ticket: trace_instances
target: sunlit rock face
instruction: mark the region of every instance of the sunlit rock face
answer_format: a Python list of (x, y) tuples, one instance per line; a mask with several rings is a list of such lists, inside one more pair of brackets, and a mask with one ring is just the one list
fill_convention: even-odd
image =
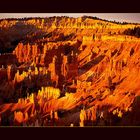
[(137, 37), (133, 35), (127, 35), (123, 32), (127, 30), (135, 30), (139, 28), (140, 24), (124, 24), (106, 21), (90, 17), (73, 18), (65, 17), (51, 17), (49, 18), (43, 18), (17, 19), (1, 20), (0, 23), (0, 125), (5, 126), (71, 126), (69, 127), (78, 126), (82, 127), (89, 126), (139, 125), (140, 123), (139, 115), (140, 77), (139, 71), (140, 47), (140, 41), (137, 30)]

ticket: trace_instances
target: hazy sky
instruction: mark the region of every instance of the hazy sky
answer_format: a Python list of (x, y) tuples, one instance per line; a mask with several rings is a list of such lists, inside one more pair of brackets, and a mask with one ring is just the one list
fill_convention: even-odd
[(95, 16), (100, 18), (110, 20), (114, 20), (122, 22), (127, 22), (140, 23), (140, 13), (0, 13), (0, 19), (7, 18), (16, 18), (31, 17), (43, 17), (58, 16), (64, 16), (77, 17), (85, 15), (90, 16), (94, 16), (95, 18)]

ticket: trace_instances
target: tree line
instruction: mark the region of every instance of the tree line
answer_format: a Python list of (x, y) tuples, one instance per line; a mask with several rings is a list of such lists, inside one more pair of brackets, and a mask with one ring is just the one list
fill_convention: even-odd
[(129, 35), (134, 36), (139, 38), (140, 36), (140, 27), (136, 27), (133, 29), (129, 29), (131, 28), (126, 29), (123, 33), (125, 35)]

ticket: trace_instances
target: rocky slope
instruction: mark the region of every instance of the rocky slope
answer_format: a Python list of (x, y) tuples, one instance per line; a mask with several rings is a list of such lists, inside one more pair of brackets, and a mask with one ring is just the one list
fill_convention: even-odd
[(74, 18), (62, 17), (53, 17), (44, 19), (38, 18), (32, 19), (20, 19), (0, 20), (0, 49), (1, 53), (0, 58), (0, 82), (0, 121), (1, 125), (38, 126), (87, 126), (138, 125), (140, 124), (139, 113), (139, 105), (140, 87), (139, 82), (140, 78), (139, 74), (140, 44), (140, 39), (134, 36), (124, 34), (125, 29), (132, 29), (140, 26), (139, 24), (128, 24), (114, 23), (89, 17)]

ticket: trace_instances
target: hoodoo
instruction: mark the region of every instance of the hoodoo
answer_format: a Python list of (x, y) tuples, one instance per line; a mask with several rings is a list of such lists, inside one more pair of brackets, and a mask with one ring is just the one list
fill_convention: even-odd
[(66, 17), (30, 18), (22, 19), (8, 19), (0, 20), (0, 48), (0, 125), (5, 126), (75, 126), (79, 126), (83, 127), (88, 126), (122, 126), (120, 125), (132, 126), (140, 124), (140, 113), (139, 109), (140, 105), (140, 53), (140, 24), (121, 23), (113, 22), (92, 17), (85, 16), (80, 18)]

